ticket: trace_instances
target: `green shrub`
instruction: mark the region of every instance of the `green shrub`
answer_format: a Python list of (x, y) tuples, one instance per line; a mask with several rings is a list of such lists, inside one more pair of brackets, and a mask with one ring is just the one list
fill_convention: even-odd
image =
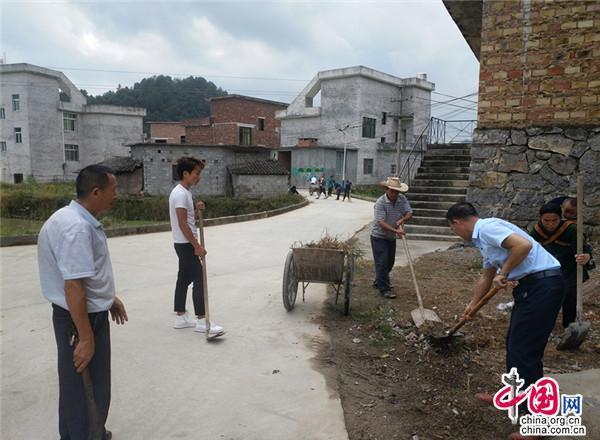
[[(20, 185), (1, 184), (0, 216), (4, 218), (16, 218), (32, 220), (46, 220), (53, 212), (70, 203), (75, 197), (74, 183), (39, 184), (34, 181), (29, 181)], [(202, 198), (206, 205), (205, 218), (211, 218), (246, 214), (275, 209), (297, 203), (303, 200), (302, 196), (289, 194), (283, 194), (278, 196), (260, 199), (243, 199), (224, 197), (210, 197)], [(149, 196), (145, 197), (119, 196), (111, 210), (104, 217), (110, 217), (109, 222), (125, 220), (130, 221), (142, 220), (147, 221), (165, 222), (169, 221), (168, 196)]]
[(355, 194), (370, 197), (377, 198), (381, 196), (386, 190), (380, 185), (358, 185), (352, 187), (352, 193)]

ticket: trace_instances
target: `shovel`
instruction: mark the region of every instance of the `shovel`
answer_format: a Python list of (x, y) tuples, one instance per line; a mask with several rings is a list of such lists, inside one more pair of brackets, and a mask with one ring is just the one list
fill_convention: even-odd
[[(576, 322), (570, 323), (557, 346), (557, 350), (571, 350), (578, 349), (585, 339), (591, 328), (591, 323), (588, 321), (582, 321), (583, 309), (583, 301), (582, 297), (583, 283), (583, 265), (577, 264), (577, 274), (576, 285), (577, 293)], [(577, 254), (581, 254), (583, 250), (583, 176), (578, 176), (577, 205)]]
[[(459, 329), (467, 322), (467, 317), (463, 317), (454, 327), (446, 331), (441, 334), (435, 334), (431, 335), (434, 339), (439, 340), (447, 340), (454, 336)], [(494, 285), (479, 301), (474, 307), (470, 314), (472, 318), (501, 288)]]
[(417, 328), (423, 325), (425, 321), (442, 322), (438, 315), (432, 310), (424, 308), (413, 265), (406, 237), (403, 234), (402, 238), (410, 270), (415, 288), (419, 307), (411, 311), (411, 316)]
[[(206, 334), (206, 340), (211, 341), (225, 334), (225, 332), (221, 331), (217, 333), (211, 333), (211, 328), (209, 312), (208, 292), (207, 281), (206, 256), (202, 256), (201, 259), (202, 264), (203, 280), (203, 295), (205, 310)], [(203, 214), (202, 210), (199, 210), (198, 219), (198, 225), (197, 232), (199, 236), (201, 246), (205, 249), (204, 231)]]

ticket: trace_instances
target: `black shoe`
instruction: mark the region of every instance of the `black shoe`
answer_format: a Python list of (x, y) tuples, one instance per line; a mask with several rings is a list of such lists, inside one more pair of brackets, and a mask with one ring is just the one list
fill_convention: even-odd
[(396, 298), (398, 296), (390, 290), (388, 290), (380, 292), (380, 295), (385, 298), (392, 299)]
[(108, 430), (105, 430), (105, 435), (104, 440), (111, 440), (112, 438), (112, 432)]

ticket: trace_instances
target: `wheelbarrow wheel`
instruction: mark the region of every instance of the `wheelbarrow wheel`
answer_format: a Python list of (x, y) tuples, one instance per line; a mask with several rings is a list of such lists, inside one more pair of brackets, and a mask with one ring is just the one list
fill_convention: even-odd
[(350, 299), (352, 282), (353, 274), (353, 256), (349, 254), (347, 258), (346, 274), (344, 288), (344, 315), (349, 315)]
[(287, 311), (291, 311), (294, 307), (296, 299), (298, 287), (298, 282), (295, 277), (294, 273), (293, 260), (293, 252), (289, 250), (286, 260), (284, 270), (283, 279), (282, 294), (283, 302), (284, 306)]

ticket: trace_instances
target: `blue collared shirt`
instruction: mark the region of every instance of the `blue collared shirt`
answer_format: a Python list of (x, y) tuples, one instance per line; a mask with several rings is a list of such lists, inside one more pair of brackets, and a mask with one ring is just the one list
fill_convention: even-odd
[(502, 247), (502, 243), (509, 235), (516, 234), (528, 240), (533, 246), (526, 257), (519, 265), (512, 269), (507, 278), (509, 280), (517, 280), (536, 272), (552, 269), (560, 268), (560, 263), (537, 242), (525, 232), (511, 223), (501, 219), (495, 218), (477, 219), (472, 235), (472, 241), (479, 249), (483, 258), (483, 269), (495, 268), (500, 270), (508, 258), (509, 251)]
[(106, 236), (99, 221), (86, 209), (76, 201), (72, 201), (69, 205), (58, 210), (44, 223), (38, 238), (38, 262), (42, 292), (49, 301), (63, 308), (68, 310), (64, 288), (66, 280), (82, 279), (87, 299), (87, 309), (89, 313), (109, 310), (115, 300), (115, 292), (113, 272), (107, 244)]

